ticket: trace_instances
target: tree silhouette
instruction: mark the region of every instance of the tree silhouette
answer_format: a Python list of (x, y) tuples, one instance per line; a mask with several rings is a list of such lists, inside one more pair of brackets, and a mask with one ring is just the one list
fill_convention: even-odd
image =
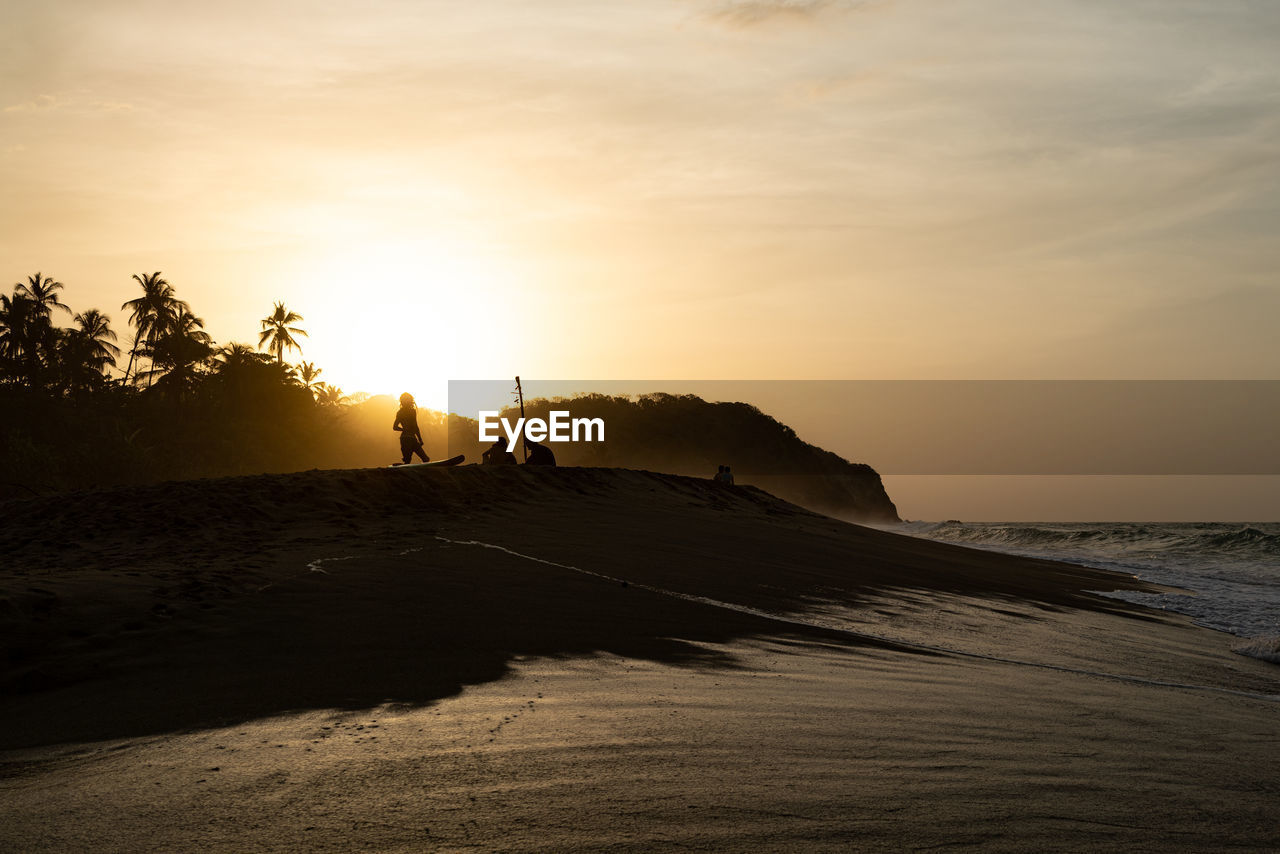
[(74, 321), (79, 325), (76, 330), (90, 345), (91, 358), (100, 372), (107, 365), (114, 366), (117, 358), (121, 352), (119, 347), (114, 343), (117, 339), (117, 335), (110, 327), (110, 318), (103, 314), (97, 309), (90, 309), (74, 316)]
[(203, 331), (204, 321), (190, 312), (189, 308), (183, 304), (182, 308), (152, 335), (153, 342), (150, 348), (153, 368), (148, 372), (148, 385), (159, 376), (156, 386), (167, 395), (180, 399), (195, 387), (200, 375), (200, 369), (206, 365), (214, 352), (211, 337)]
[(18, 286), (11, 296), (0, 295), (0, 378), (21, 380), (25, 373), (24, 368), (28, 363), (27, 354), (35, 345), (34, 334), (36, 311), (33, 301)]
[(122, 353), (108, 317), (97, 308), (76, 313), (66, 329), (55, 324), (56, 312), (72, 312), (61, 300), (63, 285), (38, 273), (0, 297), (0, 409), (6, 420), (0, 435), (0, 498), (15, 490), (78, 488), (90, 484), (151, 482), (166, 479), (315, 467), (326, 460), (339, 461), (356, 440), (339, 405), (350, 401), (338, 388), (320, 382), (321, 368), (307, 361), (296, 369), (283, 362), (283, 353), (308, 333), (297, 327), (302, 318), (279, 302), (263, 324), (261, 347), (270, 344), (270, 354), (236, 341), (217, 349), (200, 319), (158, 272), (132, 276), (142, 292), (122, 305), (134, 330), (124, 382), (110, 382), (106, 373)]
[(54, 309), (59, 309), (70, 314), (70, 309), (60, 301), (56, 291), (62, 290), (64, 286), (50, 277), (44, 277), (38, 272), (33, 276), (29, 276), (26, 284), (20, 283), (15, 286), (15, 293), (20, 294), (30, 299), (34, 306), (35, 314), (40, 317), (50, 318)]
[(238, 342), (232, 342), (218, 349), (213, 358), (215, 372), (220, 374), (237, 371), (251, 364), (256, 364), (266, 357), (256, 351), (248, 345)]
[(296, 375), (303, 388), (314, 393), (319, 385), (323, 385), (317, 381), (319, 376), (324, 370), (315, 367), (314, 363), (308, 362), (303, 362), (296, 368)]
[(348, 398), (343, 392), (341, 388), (323, 383), (318, 383), (315, 390), (315, 394), (317, 402), (325, 406), (335, 407), (343, 405), (349, 402)]
[(57, 293), (64, 285), (37, 272), (24, 283), (15, 284), (12, 296), (0, 298), (0, 360), (5, 376), (36, 386), (43, 384), (47, 372), (56, 362), (61, 333), (53, 324), (52, 316), (55, 309), (69, 312), (68, 307), (60, 301)]
[[(176, 298), (173, 289), (162, 277), (160, 271), (149, 274), (131, 276), (143, 288), (143, 295), (124, 303), (121, 308), (132, 311), (129, 321), (136, 329), (130, 352), (130, 360), (125, 373), (124, 380), (127, 384), (136, 356), (150, 353), (157, 336), (181, 311), (190, 311), (190, 305)], [(139, 349), (139, 341), (143, 341), (143, 348)]]
[(262, 329), (258, 345), (260, 349), (266, 344), (268, 351), (276, 355), (278, 363), (283, 364), (283, 352), (287, 349), (302, 349), (294, 337), (295, 335), (308, 336), (304, 329), (289, 325), (305, 319), (300, 315), (288, 310), (283, 302), (276, 302), (272, 314), (261, 321)]
[(74, 316), (77, 327), (59, 331), (55, 360), (60, 387), (76, 390), (99, 387), (106, 383), (105, 369), (109, 365), (114, 366), (121, 349), (113, 343), (117, 337), (115, 332), (111, 330), (109, 318), (95, 308)]

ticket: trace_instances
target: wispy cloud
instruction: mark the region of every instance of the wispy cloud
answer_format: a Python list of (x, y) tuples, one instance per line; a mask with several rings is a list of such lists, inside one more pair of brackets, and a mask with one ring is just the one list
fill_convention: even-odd
[(3, 112), (8, 113), (25, 113), (47, 111), (57, 109), (60, 105), (59, 101), (55, 95), (41, 94), (32, 99), (4, 107)]
[(83, 97), (42, 94), (28, 100), (5, 106), (1, 112), (10, 114), (66, 112), (73, 111), (82, 113), (103, 112), (112, 113), (129, 112), (135, 109), (133, 103), (117, 100), (95, 100)]
[(706, 18), (726, 26), (737, 28), (745, 28), (785, 22), (810, 22), (827, 13), (847, 12), (888, 4), (893, 0), (724, 0), (714, 3), (704, 14)]

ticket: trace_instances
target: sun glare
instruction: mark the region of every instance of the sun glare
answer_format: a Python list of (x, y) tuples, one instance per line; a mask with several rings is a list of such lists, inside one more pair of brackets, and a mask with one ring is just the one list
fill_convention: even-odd
[(350, 392), (362, 391), (374, 394), (414, 393), (421, 406), (444, 408), (449, 379), (505, 376), (516, 371), (516, 336), (521, 307), (513, 298), (516, 284), (503, 259), (463, 244), (445, 245), (421, 239), (393, 242), (367, 242), (357, 247), (335, 248), (301, 272), (297, 290), (305, 301), (308, 333), (306, 358), (324, 368), (323, 378)]

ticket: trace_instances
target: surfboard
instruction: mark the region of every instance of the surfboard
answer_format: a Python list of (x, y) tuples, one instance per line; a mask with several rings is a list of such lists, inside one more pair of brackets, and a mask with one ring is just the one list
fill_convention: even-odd
[(419, 462), (404, 464), (406, 463), (394, 463), (386, 468), (440, 467), (446, 467), (460, 465), (465, 459), (465, 455), (460, 454), (447, 459), (423, 463)]

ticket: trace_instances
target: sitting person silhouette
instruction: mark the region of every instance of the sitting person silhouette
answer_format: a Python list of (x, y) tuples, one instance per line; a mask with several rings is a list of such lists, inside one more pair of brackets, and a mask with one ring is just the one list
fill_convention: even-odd
[(729, 465), (725, 465), (722, 482), (729, 485), (734, 485), (734, 476)]
[(726, 482), (726, 467), (723, 465), (719, 465), (717, 473), (713, 476), (712, 480), (717, 483), (722, 483)]
[(535, 465), (556, 466), (556, 462), (554, 454), (548, 446), (529, 440), (526, 436), (525, 445), (528, 455), (525, 465)]
[(424, 463), (430, 461), (424, 449), (424, 442), (417, 422), (416, 407), (413, 396), (407, 392), (400, 395), (400, 407), (396, 414), (392, 429), (400, 432), (400, 444), (403, 464), (408, 464), (414, 454), (418, 455)]
[(518, 463), (515, 457), (508, 449), (508, 443), (507, 439), (503, 437), (499, 437), (490, 448), (483, 452), (482, 457), (482, 464), (489, 465), (512, 465)]

